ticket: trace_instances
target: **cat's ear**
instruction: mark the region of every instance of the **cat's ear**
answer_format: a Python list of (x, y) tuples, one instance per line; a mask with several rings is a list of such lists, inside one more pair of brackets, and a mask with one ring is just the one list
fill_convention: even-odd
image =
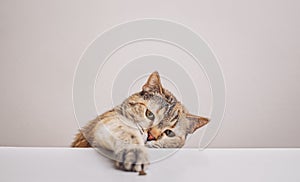
[(186, 118), (189, 122), (188, 132), (191, 134), (196, 130), (201, 127), (205, 125), (209, 122), (209, 119), (205, 117), (198, 116), (190, 114), (188, 114), (187, 113)]
[(149, 77), (146, 83), (142, 88), (144, 92), (151, 92), (158, 93), (162, 94), (163, 93), (163, 89), (160, 79), (160, 77), (157, 71), (156, 71), (152, 73)]

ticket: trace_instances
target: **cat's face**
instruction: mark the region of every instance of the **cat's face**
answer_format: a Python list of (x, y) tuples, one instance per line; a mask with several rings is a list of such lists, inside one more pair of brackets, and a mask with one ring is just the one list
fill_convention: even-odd
[(207, 124), (209, 120), (206, 118), (190, 114), (187, 110), (175, 97), (172, 93), (162, 87), (159, 74), (154, 71), (149, 77), (141, 92), (132, 95), (124, 102), (123, 106), (126, 112), (125, 113), (129, 119), (135, 121), (143, 130), (147, 136), (146, 144), (148, 147), (169, 148), (181, 147), (184, 145), (187, 134), (191, 134), (197, 129)]
[(157, 123), (154, 123), (152, 127), (148, 131), (148, 135), (146, 144), (148, 147), (159, 148), (175, 148), (182, 147), (185, 143), (186, 138), (188, 134), (191, 134), (199, 128), (203, 126), (209, 122), (207, 118), (194, 115), (190, 114), (184, 107), (180, 102), (177, 102), (171, 112), (170, 115)]
[(144, 132), (148, 131), (149, 128), (153, 126), (153, 124), (158, 123), (161, 121), (165, 120), (168, 115), (169, 109), (171, 105), (161, 96), (157, 94), (150, 94), (142, 91), (140, 92), (132, 95), (125, 100), (122, 105), (123, 114), (131, 121), (133, 121), (142, 128)]
[(181, 147), (184, 145), (187, 135), (191, 134), (199, 128), (205, 125), (209, 122), (209, 119), (204, 117), (194, 115), (189, 113), (187, 109), (176, 99), (174, 95), (167, 90), (162, 87), (158, 73), (154, 72), (149, 78), (147, 83), (143, 87), (143, 89), (149, 92), (156, 92), (169, 103), (168, 113), (167, 111), (164, 116), (161, 120), (154, 122), (152, 126), (148, 130), (148, 134), (146, 146), (150, 147), (163, 148), (172, 148)]

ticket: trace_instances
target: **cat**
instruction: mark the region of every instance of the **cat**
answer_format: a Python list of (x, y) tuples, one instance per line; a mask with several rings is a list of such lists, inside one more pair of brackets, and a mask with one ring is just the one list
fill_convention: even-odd
[(149, 163), (146, 147), (155, 148), (178, 148), (184, 145), (187, 135), (192, 133), (197, 129), (205, 125), (209, 122), (208, 118), (190, 114), (184, 106), (177, 100), (173, 94), (164, 88), (162, 86), (158, 72), (153, 72), (149, 77), (145, 85), (144, 84), (141, 91), (130, 96), (121, 104), (106, 112), (91, 121), (84, 127), (80, 131), (76, 136), (71, 147), (93, 147), (102, 148), (112, 152), (114, 157), (116, 168), (129, 171), (142, 171), (148, 167)]

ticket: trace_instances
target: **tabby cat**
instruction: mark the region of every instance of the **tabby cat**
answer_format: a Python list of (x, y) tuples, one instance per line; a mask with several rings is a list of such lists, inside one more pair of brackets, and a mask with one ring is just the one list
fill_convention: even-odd
[(158, 72), (154, 72), (149, 77), (145, 85), (143, 86), (141, 91), (130, 96), (121, 104), (106, 112), (91, 121), (84, 127), (80, 130), (72, 144), (72, 147), (93, 147), (102, 148), (112, 152), (115, 161), (116, 167), (128, 171), (142, 171), (149, 165), (148, 157), (145, 146), (153, 148), (175, 148), (182, 147), (185, 142), (187, 134), (191, 134), (197, 129), (207, 124), (209, 120), (207, 118), (193, 115), (189, 113), (185, 107), (167, 90), (163, 88), (160, 79)]

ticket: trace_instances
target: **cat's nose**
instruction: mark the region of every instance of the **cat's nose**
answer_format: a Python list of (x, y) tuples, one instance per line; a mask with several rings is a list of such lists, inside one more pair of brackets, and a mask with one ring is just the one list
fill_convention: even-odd
[(154, 136), (149, 132), (148, 131), (147, 141), (155, 140)]
[(158, 130), (154, 128), (153, 128), (149, 130), (148, 133), (147, 141), (156, 140), (159, 138), (160, 134), (159, 130)]

